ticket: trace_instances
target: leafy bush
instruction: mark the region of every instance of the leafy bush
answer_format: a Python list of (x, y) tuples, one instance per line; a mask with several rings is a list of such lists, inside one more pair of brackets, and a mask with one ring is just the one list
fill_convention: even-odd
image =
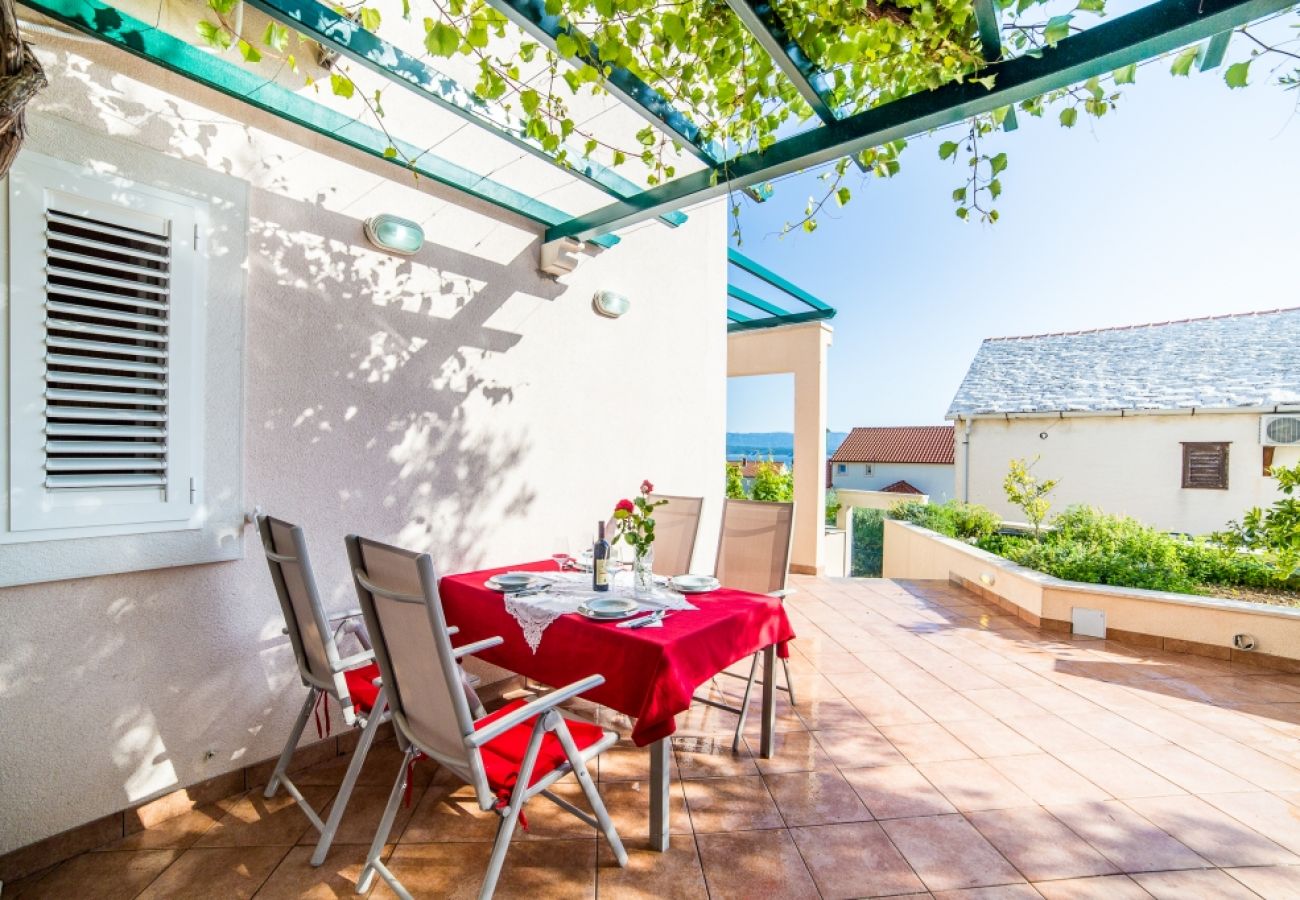
[(826, 491), (825, 512), (825, 524), (829, 526), (835, 526), (837, 522), (839, 512), (842, 505), (835, 490), (832, 488)]
[(793, 499), (793, 472), (770, 459), (759, 463), (751, 491), (751, 499), (772, 502), (787, 502)]
[(737, 463), (727, 462), (726, 467), (726, 483), (725, 494), (728, 499), (745, 499), (746, 495), (741, 467)]
[(893, 506), (888, 513), (889, 518), (908, 522), (954, 538), (971, 541), (983, 540), (995, 534), (1001, 526), (1001, 520), (996, 514), (984, 506), (955, 500), (950, 500), (942, 504), (930, 504), (917, 501), (906, 501)]
[(850, 509), (850, 522), (852, 542), (852, 577), (879, 577), (882, 571), (883, 559), (883, 528), (884, 510), (861, 508)]
[(1256, 507), (1246, 512), (1241, 523), (1230, 522), (1225, 532), (1215, 535), (1215, 539), (1231, 547), (1262, 551), (1270, 555), (1285, 575), (1292, 577), (1300, 574), (1300, 497), (1294, 496), (1300, 485), (1300, 464), (1290, 468), (1274, 467), (1271, 474), (1278, 479), (1278, 488), (1285, 495), (1266, 510)]

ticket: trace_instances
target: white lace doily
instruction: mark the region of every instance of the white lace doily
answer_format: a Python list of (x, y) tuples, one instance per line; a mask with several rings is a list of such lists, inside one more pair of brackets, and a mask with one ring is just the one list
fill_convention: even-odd
[(536, 654), (544, 632), (555, 619), (562, 615), (575, 612), (586, 601), (602, 597), (621, 597), (636, 600), (643, 609), (688, 610), (698, 609), (682, 595), (664, 587), (657, 587), (649, 598), (634, 598), (630, 573), (622, 573), (608, 592), (597, 592), (592, 589), (590, 574), (577, 572), (538, 573), (550, 583), (545, 591), (520, 597), (512, 594), (504, 594), (505, 609), (518, 623), (531, 650)]

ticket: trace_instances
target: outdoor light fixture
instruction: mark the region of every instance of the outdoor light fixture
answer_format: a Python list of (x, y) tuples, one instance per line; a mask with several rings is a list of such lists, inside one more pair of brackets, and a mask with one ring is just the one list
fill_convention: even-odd
[(363, 227), (365, 236), (373, 245), (382, 250), (401, 255), (411, 255), (419, 251), (423, 245), (424, 235), (421, 226), (412, 221), (389, 214), (380, 214), (364, 220)]
[(593, 295), (593, 309), (600, 315), (610, 318), (618, 318), (625, 314), (630, 307), (630, 301), (626, 296), (612, 291), (600, 290)]

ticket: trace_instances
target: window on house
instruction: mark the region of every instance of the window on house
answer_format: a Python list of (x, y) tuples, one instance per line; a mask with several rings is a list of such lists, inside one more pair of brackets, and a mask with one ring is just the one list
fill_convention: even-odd
[(874, 468), (872, 464), (865, 464), (863, 468), (864, 468), (864, 476), (872, 476), (874, 473)]
[(0, 526), (0, 542), (158, 531), (191, 527), (201, 470), (204, 265), (196, 245), (207, 214), (205, 203), (27, 152), (16, 161), (8, 180), (8, 259), (8, 517)]
[(843, 474), (847, 473), (847, 465), (842, 463), (837, 466), (838, 474)]
[(1184, 442), (1182, 446), (1183, 450), (1182, 473), (1182, 487), (1186, 489), (1228, 489), (1228, 469), (1229, 443), (1195, 442)]

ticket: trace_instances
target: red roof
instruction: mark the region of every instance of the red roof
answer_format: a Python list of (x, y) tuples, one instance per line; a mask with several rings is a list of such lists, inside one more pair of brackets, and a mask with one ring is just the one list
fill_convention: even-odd
[(924, 493), (905, 480), (899, 480), (885, 487), (879, 489), (879, 491), (902, 494), (921, 495)]
[(832, 457), (834, 462), (954, 464), (954, 431), (951, 425), (934, 426), (871, 427), (854, 428)]
[[(759, 460), (731, 461), (726, 462), (728, 466), (733, 466), (740, 469), (743, 478), (756, 478), (760, 467), (769, 461), (760, 459)], [(786, 464), (782, 461), (776, 461), (774, 463), (779, 473), (784, 474), (787, 469)]]

